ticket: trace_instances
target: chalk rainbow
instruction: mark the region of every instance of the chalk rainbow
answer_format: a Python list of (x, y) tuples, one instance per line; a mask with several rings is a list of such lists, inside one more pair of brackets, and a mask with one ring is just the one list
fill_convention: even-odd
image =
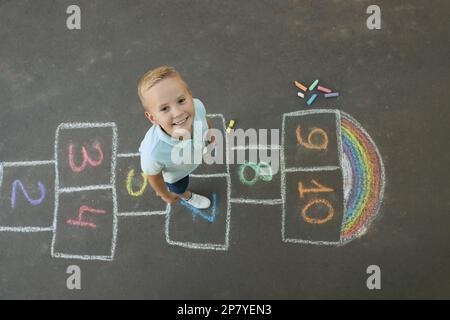
[(344, 112), (340, 112), (341, 116), (341, 131), (343, 158), (344, 188), (345, 198), (344, 218), (341, 233), (341, 242), (345, 243), (365, 233), (370, 223), (374, 220), (378, 213), (383, 197), (385, 182), (384, 166), (377, 147), (368, 134), (357, 121)]

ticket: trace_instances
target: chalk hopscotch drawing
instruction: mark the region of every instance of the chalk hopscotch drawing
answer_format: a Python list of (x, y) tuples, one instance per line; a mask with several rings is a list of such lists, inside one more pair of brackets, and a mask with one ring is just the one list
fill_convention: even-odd
[(194, 207), (183, 201), (179, 201), (181, 205), (187, 208), (191, 211), (194, 221), (196, 217), (199, 217), (211, 223), (215, 221), (216, 217), (216, 200), (217, 196), (216, 193), (212, 193), (211, 205), (211, 209), (205, 210), (201, 210)]
[[(284, 114), (282, 128), (281, 177), (282, 183), (282, 237), (284, 242), (317, 244), (321, 245), (342, 245), (364, 234), (378, 213), (383, 199), (385, 180), (384, 166), (379, 152), (375, 144), (368, 134), (358, 122), (349, 115), (339, 110), (327, 109), (300, 111)], [(336, 241), (329, 241), (305, 239), (301, 237), (288, 237), (286, 229), (286, 222), (289, 214), (286, 210), (286, 175), (292, 172), (332, 172), (337, 170), (342, 170), (343, 206), (344, 210), (340, 230), (340, 238)], [(285, 140), (288, 135), (285, 126), (287, 119), (291, 117), (301, 117), (313, 114), (335, 115), (336, 121), (337, 148), (339, 160), (339, 166), (295, 167), (286, 168)], [(303, 206), (300, 213), (303, 220), (310, 224), (317, 225), (325, 224), (332, 220), (335, 212), (333, 205), (326, 199), (320, 198), (320, 194), (331, 193), (336, 191), (313, 179), (311, 181), (298, 181), (298, 195), (301, 200), (309, 191), (319, 194)], [(309, 133), (306, 143), (302, 136), (301, 127), (298, 126), (295, 133), (298, 145), (308, 149), (314, 149), (318, 152), (324, 151), (328, 146), (328, 134), (321, 128), (316, 128)], [(325, 216), (321, 218), (313, 218), (309, 214), (315, 206), (326, 212)], [(305, 183), (308, 183), (314, 187), (305, 188)], [(313, 135), (321, 137), (313, 142)]]
[[(266, 148), (280, 150), (281, 177), (280, 198), (264, 199), (230, 198), (231, 184), (228, 159), (228, 141), (227, 139), (226, 171), (222, 173), (192, 175), (192, 177), (204, 179), (219, 177), (225, 178), (227, 191), (225, 215), (226, 221), (225, 243), (221, 244), (178, 242), (170, 239), (168, 225), (171, 206), (166, 204), (166, 209), (150, 212), (117, 212), (116, 158), (140, 158), (138, 153), (117, 153), (118, 143), (118, 135), (115, 123), (63, 123), (56, 129), (54, 160), (10, 162), (0, 162), (0, 193), (8, 186), (2, 185), (5, 170), (11, 167), (37, 167), (43, 165), (53, 165), (55, 169), (55, 199), (52, 225), (41, 227), (26, 226), (22, 227), (0, 226), (0, 231), (17, 232), (53, 232), (51, 251), (52, 257), (73, 259), (110, 261), (114, 259), (119, 218), (139, 216), (166, 215), (166, 240), (169, 244), (195, 249), (218, 250), (227, 250), (229, 246), (230, 219), (231, 211), (230, 203), (239, 203), (261, 205), (282, 205), (282, 241), (294, 243), (309, 243), (323, 245), (342, 245), (364, 234), (379, 212), (383, 197), (385, 181), (384, 165), (376, 145), (361, 125), (349, 115), (339, 110), (323, 109), (292, 112), (283, 115), (281, 145), (261, 146), (246, 146), (252, 148)], [(344, 195), (343, 204), (344, 210), (339, 241), (311, 241), (307, 239), (286, 237), (286, 184), (287, 174), (299, 171), (305, 172), (323, 172), (341, 170)], [(63, 194), (70, 194), (105, 190), (111, 193), (112, 213), (103, 208), (81, 204), (71, 219), (65, 219), (65, 223), (75, 228), (86, 228), (98, 231), (102, 229), (95, 220), (97, 216), (108, 216), (112, 221), (112, 234), (109, 253), (98, 255), (74, 254), (55, 251), (55, 243), (58, 233), (58, 210), (60, 198)], [(64, 147), (58, 145), (58, 137), (62, 130), (81, 129), (108, 128), (112, 129), (111, 159), (106, 159), (102, 147), (99, 143), (91, 143), (92, 155), (87, 150), (87, 144), (78, 149), (72, 144), (66, 145), (67, 158), (66, 169), (82, 175), (86, 167), (99, 167), (106, 161), (110, 161), (111, 172), (109, 184), (70, 186), (60, 186), (58, 152)], [(286, 118), (319, 113), (336, 115), (337, 146), (339, 157), (339, 165), (316, 167), (285, 167), (285, 140), (288, 135), (296, 139), (299, 147), (312, 149), (321, 152), (329, 147), (328, 135), (325, 128), (316, 128), (308, 132), (298, 125), (291, 134), (284, 131)], [(321, 196), (335, 192), (334, 188), (317, 179), (307, 179), (296, 184), (296, 190), (289, 190), (290, 194), (296, 194), (299, 199), (305, 199), (311, 193), (318, 194), (316, 198), (305, 204), (297, 214), (300, 219), (309, 224), (319, 226), (325, 225), (334, 219), (335, 211), (333, 204)], [(273, 176), (270, 165), (263, 162), (256, 163), (247, 162), (238, 168), (241, 183), (251, 187), (259, 181), (262, 183), (271, 181)], [(144, 174), (131, 169), (122, 183), (131, 199), (143, 196), (149, 185)], [(41, 195), (34, 199), (30, 197), (21, 181), (15, 178), (11, 186), (11, 207), (15, 208), (18, 200), (17, 193), (19, 188), (30, 205), (39, 206), (47, 196), (44, 182), (36, 181)], [(213, 224), (217, 216), (222, 213), (216, 203), (217, 194), (214, 192), (211, 210), (199, 210), (182, 203), (195, 220), (197, 217)], [(207, 116), (219, 118), (225, 131), (225, 120), (221, 113)], [(320, 217), (314, 216), (314, 210), (318, 207), (327, 214)], [(248, 180), (245, 174), (245, 170), (254, 170), (254, 177)], [(82, 162), (76, 163), (75, 153), (81, 153)]]

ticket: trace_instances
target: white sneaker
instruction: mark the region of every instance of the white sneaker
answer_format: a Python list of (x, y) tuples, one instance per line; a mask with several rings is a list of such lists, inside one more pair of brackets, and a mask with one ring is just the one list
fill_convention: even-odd
[(199, 195), (195, 193), (191, 192), (191, 195), (189, 199), (183, 199), (185, 202), (194, 207), (198, 209), (206, 209), (210, 207), (211, 201), (206, 197)]

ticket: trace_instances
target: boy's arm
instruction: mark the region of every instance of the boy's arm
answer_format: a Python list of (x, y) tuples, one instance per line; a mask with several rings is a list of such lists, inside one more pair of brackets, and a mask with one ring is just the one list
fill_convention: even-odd
[[(216, 142), (215, 141), (215, 136), (210, 133), (209, 132), (208, 137), (209, 141), (212, 143)], [(208, 129), (212, 129), (212, 125), (210, 120), (206, 115), (207, 126), (208, 124)]]
[(157, 194), (159, 196), (166, 202), (168, 203), (172, 203), (176, 202), (179, 198), (179, 195), (173, 193), (168, 190), (166, 184), (165, 184), (161, 173), (154, 175), (148, 175), (147, 177), (150, 184)]

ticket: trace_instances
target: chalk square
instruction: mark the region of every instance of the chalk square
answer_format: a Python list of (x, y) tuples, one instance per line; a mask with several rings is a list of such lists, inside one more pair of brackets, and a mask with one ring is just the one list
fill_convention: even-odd
[(156, 194), (152, 187), (142, 175), (139, 156), (133, 157), (119, 157), (117, 160), (116, 185), (118, 208), (118, 213), (140, 213), (159, 212), (166, 211), (167, 204), (159, 197)]
[(340, 166), (339, 150), (338, 145), (338, 118), (336, 112), (324, 112), (324, 110), (312, 110), (308, 112), (283, 116), (283, 123), (284, 155), (285, 169), (296, 168), (316, 167), (329, 166)]
[(3, 163), (0, 167), (0, 231), (5, 231), (26, 232), (32, 229), (51, 228), (53, 223), (54, 203), (54, 183), (55, 177), (54, 164), (34, 164), (24, 165), (9, 163)]
[(166, 238), (169, 244), (181, 246), (196, 249), (214, 249), (223, 250), (227, 248), (228, 244), (228, 235), (230, 208), (228, 189), (227, 185), (228, 179), (224, 177), (213, 177), (203, 178), (197, 177), (190, 180), (189, 190), (208, 197), (212, 202), (210, 209), (200, 210), (195, 210), (179, 202), (172, 204), (166, 222)]
[[(238, 153), (242, 153), (243, 158), (249, 164), (230, 164), (231, 192), (231, 199), (254, 200), (272, 200), (281, 198), (280, 187), (280, 154), (279, 146), (272, 148), (264, 148), (264, 146), (252, 146), (254, 147), (243, 149), (233, 150), (235, 162), (238, 160)], [(256, 175), (259, 169), (259, 176)], [(241, 158), (239, 162), (244, 162)]]
[[(286, 172), (286, 188), (285, 203), (283, 206), (283, 222), (284, 232), (283, 236), (284, 240), (312, 243), (339, 243), (340, 239), (344, 208), (342, 173), (340, 169), (330, 171), (308, 171)], [(302, 215), (303, 209), (306, 217)], [(301, 189), (299, 183), (303, 183)], [(302, 189), (302, 195), (299, 193)], [(312, 219), (316, 219), (314, 223)]]
[[(114, 227), (115, 219), (112, 190), (92, 190), (88, 191), (84, 191), (64, 193), (59, 194), (56, 211), (56, 226), (52, 243), (52, 256), (57, 257), (74, 257), (83, 258), (108, 257), (112, 258), (113, 252), (113, 247), (116, 235), (114, 231)], [(100, 210), (104, 213), (95, 213), (91, 211), (85, 211), (82, 217), (81, 221), (91, 224), (91, 226), (76, 225), (72, 222), (78, 220), (80, 210), (83, 206), (91, 209)]]
[(211, 121), (212, 128), (220, 130), (222, 137), (218, 137), (215, 150), (211, 154), (211, 161), (216, 158), (220, 160), (215, 163), (210, 164), (205, 162), (206, 155), (203, 156), (202, 163), (193, 173), (198, 175), (205, 174), (227, 174), (227, 165), (226, 156), (227, 148), (225, 130), (225, 126), (224, 119), (222, 115), (207, 115)]
[(75, 188), (98, 185), (108, 185), (112, 184), (113, 168), (116, 156), (115, 152), (117, 140), (115, 125), (99, 124), (63, 124), (58, 127), (56, 137), (56, 161), (58, 173), (58, 184), (59, 189), (68, 188)]

